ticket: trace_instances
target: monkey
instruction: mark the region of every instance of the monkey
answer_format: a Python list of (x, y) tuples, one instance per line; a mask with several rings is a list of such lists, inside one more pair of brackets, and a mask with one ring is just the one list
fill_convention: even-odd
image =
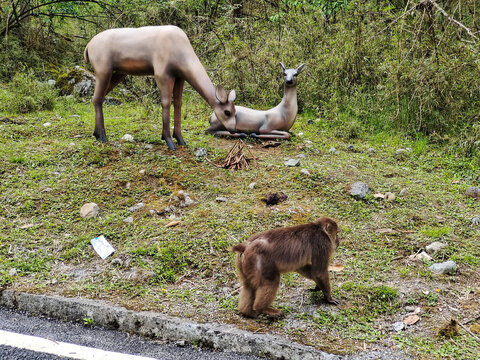
[(339, 245), (340, 241), (337, 235), (339, 228), (335, 220), (327, 217), (322, 217), (312, 222), (296, 226), (273, 229), (258, 233), (253, 235), (244, 242), (230, 248), (230, 251), (236, 252), (236, 265), (241, 285), (238, 307), (239, 312), (244, 316), (254, 318), (261, 314), (271, 317), (279, 317), (283, 314), (281, 310), (271, 307), (279, 287), (281, 273), (296, 272), (309, 279), (315, 281), (316, 287), (312, 291), (322, 290), (325, 302), (339, 306), (339, 302), (332, 297), (328, 269), (329, 263), (334, 252)]

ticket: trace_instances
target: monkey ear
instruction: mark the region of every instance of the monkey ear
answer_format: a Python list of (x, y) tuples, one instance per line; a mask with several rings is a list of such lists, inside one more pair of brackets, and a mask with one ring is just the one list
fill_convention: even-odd
[(225, 90), (222, 85), (217, 85), (215, 91), (215, 95), (218, 101), (223, 104), (227, 102), (227, 94)]
[(232, 102), (235, 101), (236, 97), (236, 93), (235, 90), (231, 90), (228, 96), (228, 101)]
[(306, 67), (307, 66), (303, 63), (299, 65), (296, 70), (297, 74), (300, 74)]
[(281, 62), (279, 62), (279, 64), (281, 67), (283, 72), (285, 72), (286, 69), (283, 63)]

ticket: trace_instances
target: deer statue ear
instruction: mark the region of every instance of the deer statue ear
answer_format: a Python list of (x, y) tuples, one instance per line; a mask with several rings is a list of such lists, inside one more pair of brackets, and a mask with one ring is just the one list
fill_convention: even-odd
[(279, 64), (281, 67), (283, 72), (285, 72), (286, 69), (283, 63), (281, 62), (279, 62)]
[(236, 98), (236, 94), (235, 90), (231, 90), (228, 96), (228, 101), (230, 102), (234, 102)]
[(305, 69), (306, 65), (302, 63), (302, 64), (299, 65), (296, 70), (297, 74), (299, 74)]
[(215, 95), (218, 101), (223, 104), (227, 102), (227, 94), (225, 90), (222, 85), (217, 85), (215, 91)]

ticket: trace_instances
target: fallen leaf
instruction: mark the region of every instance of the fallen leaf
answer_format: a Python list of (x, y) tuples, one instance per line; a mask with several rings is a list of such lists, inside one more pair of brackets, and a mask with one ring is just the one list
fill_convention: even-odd
[(343, 271), (344, 267), (344, 265), (340, 264), (334, 264), (329, 266), (329, 271), (339, 272)]
[(176, 226), (181, 223), (179, 222), (181, 221), (172, 221), (165, 225), (165, 227), (171, 227)]
[(403, 321), (403, 323), (406, 325), (412, 325), (416, 323), (420, 320), (420, 317), (417, 315), (413, 315), (406, 317)]
[(384, 199), (385, 197), (385, 195), (380, 193), (377, 193), (372, 196), (376, 199)]

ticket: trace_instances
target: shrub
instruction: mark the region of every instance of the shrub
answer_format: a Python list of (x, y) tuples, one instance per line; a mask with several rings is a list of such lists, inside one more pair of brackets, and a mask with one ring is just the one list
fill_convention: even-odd
[(0, 92), (0, 110), (15, 113), (25, 113), (46, 110), (52, 110), (54, 107), (55, 99), (57, 94), (54, 88), (46, 82), (39, 82), (31, 71), (23, 71), (17, 73), (9, 83), (4, 91)]

